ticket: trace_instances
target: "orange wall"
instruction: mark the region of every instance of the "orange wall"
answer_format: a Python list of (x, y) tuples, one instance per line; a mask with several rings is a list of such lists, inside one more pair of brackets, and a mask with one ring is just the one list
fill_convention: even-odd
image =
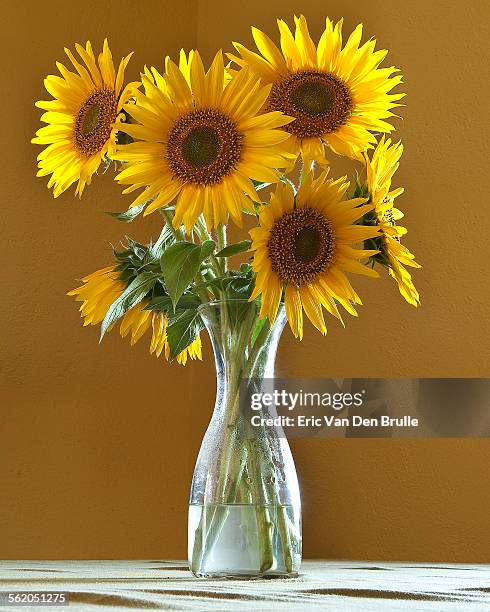
[[(123, 210), (128, 202), (109, 176), (97, 178), (80, 203), (69, 192), (54, 202), (42, 179), (34, 179), (36, 148), (28, 143), (39, 122), (33, 102), (44, 97), (42, 78), (62, 55), (62, 47), (89, 38), (98, 45), (107, 33), (115, 56), (135, 50), (130, 77), (145, 63), (162, 66), (164, 54), (199, 45), (207, 59), (218, 45), (229, 49), (231, 39), (250, 43), (249, 24), (254, 23), (276, 37), (275, 18), (303, 11), (309, 19), (313, 35), (320, 35), (326, 4), (322, 1), (219, 2), (214, 0), (171, 3), (154, 0), (109, 2), (85, 1), (82, 6), (51, 0), (40, 3), (11, 3), (3, 9), (4, 27), (0, 39), (3, 82), (1, 141), (3, 225), (0, 462), (0, 558), (185, 558), (187, 496), (195, 457), (213, 405), (213, 368), (208, 345), (205, 362), (169, 366), (149, 355), (144, 341), (132, 349), (114, 333), (98, 345), (98, 329), (82, 329), (75, 304), (65, 295), (78, 278), (110, 261), (109, 242), (116, 243), (128, 232), (141, 241), (158, 234), (158, 218), (122, 225), (103, 214), (104, 210)], [(389, 60), (404, 69), (408, 106), (397, 126), (407, 149), (397, 178), (407, 189), (401, 201), (410, 231), (408, 241), (425, 268), (415, 276), (424, 303), (418, 311), (403, 303), (393, 283), (386, 279), (357, 283), (365, 304), (358, 319), (350, 319), (345, 330), (332, 323), (326, 340), (309, 328), (301, 346), (286, 332), (281, 344), (277, 365), (282, 376), (489, 376), (487, 159), (486, 102), (490, 93), (484, 60), (488, 51), (484, 28), (490, 16), (490, 5), (483, 0), (461, 4), (453, 0), (329, 1), (330, 16), (345, 17), (346, 31), (363, 19), (367, 36), (376, 35), (381, 45), (390, 49)], [(292, 443), (303, 488), (305, 557), (325, 557), (489, 562), (490, 494), (487, 486), (490, 452), (487, 440), (299, 440)]]

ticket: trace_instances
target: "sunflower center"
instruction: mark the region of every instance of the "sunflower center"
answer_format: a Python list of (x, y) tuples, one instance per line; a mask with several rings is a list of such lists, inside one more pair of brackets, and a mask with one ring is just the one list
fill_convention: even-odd
[(113, 90), (107, 89), (94, 91), (84, 102), (79, 111), (75, 121), (75, 144), (80, 153), (85, 156), (90, 156), (99, 152), (105, 145), (111, 134), (113, 124), (117, 117), (117, 100)]
[(221, 112), (215, 109), (197, 109), (179, 118), (170, 131), (167, 143), (167, 156), (170, 167), (174, 175), (187, 182), (203, 185), (214, 184), (218, 183), (233, 170), (241, 158), (242, 144), (242, 138), (232, 120)]
[(312, 282), (331, 265), (335, 252), (335, 235), (330, 222), (317, 209), (305, 207), (306, 208), (297, 208), (284, 214), (274, 225), (270, 233), (268, 248), (272, 269), (279, 277), (282, 282), (299, 286), (303, 284)]
[(94, 132), (98, 126), (100, 114), (101, 110), (99, 104), (94, 104), (86, 113), (82, 121), (81, 126), (81, 134), (85, 137)]
[(307, 82), (300, 82), (291, 92), (290, 98), (293, 105), (301, 112), (312, 117), (328, 112), (332, 107), (335, 100), (332, 90), (325, 85), (325, 83), (319, 82)]
[(216, 161), (219, 152), (220, 142), (219, 137), (215, 130), (211, 127), (205, 126), (197, 127), (191, 130), (184, 140), (182, 146), (182, 156), (186, 162), (196, 167), (201, 167), (206, 166)]
[(321, 239), (319, 231), (316, 227), (304, 227), (297, 232), (293, 242), (293, 254), (296, 260), (301, 262), (308, 263), (314, 260), (318, 254), (319, 249), (321, 245)]
[(273, 85), (269, 99), (269, 110), (278, 110), (296, 119), (294, 121), (283, 128), (300, 138), (320, 137), (336, 131), (345, 124), (352, 111), (353, 103), (350, 92), (346, 84), (333, 74), (310, 70), (292, 73), (281, 79)]

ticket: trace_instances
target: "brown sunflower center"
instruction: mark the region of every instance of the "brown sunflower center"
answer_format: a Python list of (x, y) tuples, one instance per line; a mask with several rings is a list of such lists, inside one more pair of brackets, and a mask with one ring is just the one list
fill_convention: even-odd
[(281, 79), (273, 85), (269, 99), (269, 110), (278, 110), (296, 119), (283, 128), (300, 138), (319, 137), (334, 132), (340, 127), (345, 124), (352, 110), (353, 104), (350, 92), (346, 84), (333, 74), (310, 70), (294, 72)]
[(241, 158), (242, 138), (232, 120), (216, 109), (197, 109), (181, 117), (175, 124), (169, 133), (167, 145), (167, 154), (170, 167), (174, 175), (185, 181), (203, 185), (214, 184), (219, 182), (232, 171)]
[(194, 127), (185, 138), (182, 145), (182, 156), (186, 162), (196, 167), (201, 167), (211, 165), (217, 158), (219, 153), (220, 141), (215, 129), (208, 126)]
[(317, 209), (305, 207), (306, 208), (297, 208), (284, 214), (274, 225), (270, 233), (268, 248), (272, 269), (279, 277), (282, 282), (295, 285), (300, 285), (314, 281), (317, 276), (328, 268), (332, 261), (335, 251), (335, 237), (333, 229), (329, 221)]
[(114, 91), (109, 89), (104, 89), (96, 91), (89, 96), (81, 107), (75, 121), (75, 142), (79, 152), (86, 156), (90, 156), (100, 151), (106, 143), (110, 136), (113, 124), (117, 117), (117, 100)]

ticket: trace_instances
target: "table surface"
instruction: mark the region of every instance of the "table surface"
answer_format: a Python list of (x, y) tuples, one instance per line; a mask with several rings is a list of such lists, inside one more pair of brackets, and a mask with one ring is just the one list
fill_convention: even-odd
[[(0, 562), (0, 592), (15, 591), (64, 591), (70, 594), (70, 610), (100, 610), (105, 606), (111, 610), (294, 610), (309, 607), (325, 610), (456, 610), (490, 610), (490, 565), (391, 563), (311, 560), (303, 562), (300, 576), (294, 579), (270, 580), (206, 580), (193, 578), (185, 563), (180, 561), (6, 561)], [(0, 610), (33, 611), (35, 607), (22, 605), (6, 606), (0, 605)], [(43, 606), (36, 609), (64, 610), (62, 606)]]

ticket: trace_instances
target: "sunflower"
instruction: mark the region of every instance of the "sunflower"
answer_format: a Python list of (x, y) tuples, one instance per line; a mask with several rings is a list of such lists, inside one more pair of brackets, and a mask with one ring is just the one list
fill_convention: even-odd
[(374, 213), (375, 222), (381, 232), (381, 237), (375, 241), (379, 246), (380, 252), (374, 256), (374, 260), (378, 261), (388, 267), (389, 273), (397, 282), (400, 292), (407, 302), (416, 307), (420, 304), (419, 294), (414, 285), (410, 274), (405, 267), (421, 268), (408, 248), (401, 244), (400, 240), (407, 232), (406, 228), (396, 224), (403, 217), (403, 213), (394, 206), (394, 199), (403, 193), (404, 188), (391, 189), (392, 178), (399, 165), (399, 160), (403, 151), (403, 146), (401, 142), (395, 143), (383, 137), (373, 153), (371, 159), (365, 154), (367, 177), (367, 184), (371, 202), (375, 206)]
[[(163, 351), (168, 361), (170, 352), (170, 348), (167, 342), (166, 330), (168, 323), (168, 319), (164, 313), (143, 309), (148, 305), (149, 301), (146, 300), (136, 305), (129, 311), (123, 317), (120, 328), (120, 333), (122, 337), (126, 337), (130, 332), (131, 336), (131, 346), (135, 344), (151, 327), (152, 331), (152, 335), (150, 345), (150, 353), (155, 354), (158, 358)], [(177, 362), (183, 365), (186, 364), (188, 358), (202, 360), (201, 347), (201, 340), (199, 335), (189, 346), (177, 356)]]
[(292, 156), (287, 151), (284, 144), (289, 137), (287, 132), (278, 129), (292, 120), (279, 112), (260, 112), (271, 90), (271, 86), (261, 86), (257, 77), (245, 70), (226, 80), (222, 53), (218, 52), (209, 70), (205, 72), (200, 56), (196, 51), (187, 56), (182, 53), (179, 67), (167, 56), (165, 76), (161, 75), (156, 69), (146, 70), (142, 77), (145, 92), (137, 95), (136, 104), (128, 106), (127, 110), (137, 123), (124, 125), (123, 130), (136, 141), (119, 147), (116, 158), (127, 163), (115, 179), (126, 186), (125, 193), (143, 187), (141, 194), (132, 202), (133, 207), (154, 198), (144, 211), (147, 215), (176, 201), (174, 223), (176, 227), (183, 224), (189, 233), (199, 215), (203, 213), (209, 229), (227, 222), (228, 213), (237, 224), (241, 225), (242, 209), (254, 212), (253, 201), (260, 201), (252, 181), (278, 182), (280, 176), (277, 169), (290, 165)]
[[(82, 278), (83, 284), (67, 294), (75, 297), (76, 301), (82, 301), (80, 309), (81, 315), (84, 320), (83, 325), (96, 325), (102, 322), (111, 304), (122, 294), (127, 284), (119, 279), (119, 273), (111, 265)], [(150, 345), (150, 353), (159, 357), (163, 351), (167, 359), (169, 358), (170, 350), (167, 340), (166, 332), (168, 321), (166, 314), (144, 309), (150, 301), (144, 300), (131, 308), (122, 318), (120, 326), (120, 336), (125, 337), (131, 333), (131, 347), (152, 327), (152, 335)], [(195, 341), (177, 356), (177, 362), (184, 366), (189, 356), (192, 359), (201, 359), (201, 340), (199, 336)]]
[(119, 279), (119, 273), (115, 270), (113, 266), (108, 266), (82, 278), (83, 285), (67, 293), (70, 296), (75, 296), (76, 301), (82, 302), (80, 311), (84, 326), (91, 325), (96, 325), (102, 322), (111, 304), (122, 294), (126, 287), (126, 283)]
[(349, 272), (374, 277), (379, 276), (376, 272), (359, 261), (375, 254), (376, 250), (355, 249), (352, 245), (377, 236), (378, 228), (352, 224), (373, 208), (372, 204), (364, 204), (366, 200), (361, 198), (345, 199), (348, 184), (344, 178), (335, 181), (327, 179), (327, 172), (323, 171), (315, 181), (309, 173), (295, 196), (291, 186), (287, 183), (278, 185), (270, 200), (270, 205), (262, 205), (259, 212), (259, 226), (250, 230), (252, 241), (251, 249), (254, 253), (253, 268), (257, 276), (251, 300), (261, 295), (260, 317), (267, 316), (271, 321), (275, 318), (283, 293), (287, 317), (294, 335), (301, 339), (303, 332), (303, 310), (316, 328), (324, 334), (327, 332), (322, 307), (342, 321), (337, 304), (341, 305), (351, 314), (356, 316), (354, 304), (362, 304), (344, 272)]
[(375, 51), (376, 39), (370, 39), (361, 46), (362, 24), (358, 25), (342, 49), (342, 19), (335, 24), (327, 17), (326, 27), (316, 47), (310, 36), (305, 16), (295, 17), (295, 36), (283, 20), (278, 20), (281, 51), (266, 34), (256, 28), (252, 28), (253, 37), (259, 53), (252, 52), (239, 43), (233, 43), (240, 56), (227, 54), (238, 66), (250, 68), (260, 77), (263, 83), (273, 84), (266, 108), (270, 110), (280, 111), (296, 119), (284, 128), (291, 134), (290, 147), (297, 154), (301, 153), (304, 159), (326, 163), (324, 148), (325, 143), (336, 153), (357, 159), (376, 142), (373, 132), (391, 132), (394, 128), (385, 120), (393, 115), (391, 110), (404, 95), (400, 93), (392, 94), (388, 93), (403, 80), (395, 67), (378, 68), (388, 52), (384, 50)]
[(76, 72), (71, 71), (60, 62), (56, 64), (61, 76), (50, 75), (45, 78), (45, 87), (54, 99), (49, 101), (39, 101), (35, 105), (46, 111), (40, 119), (47, 125), (39, 129), (31, 142), (47, 146), (38, 156), (38, 176), (51, 175), (47, 188), (53, 187), (53, 194), (56, 198), (78, 180), (75, 194), (81, 196), (86, 185), (90, 185), (92, 176), (106, 157), (110, 158), (115, 151), (117, 133), (123, 119), (122, 107), (134, 93), (139, 83), (131, 83), (123, 87), (125, 69), (133, 53), (122, 58), (116, 75), (111, 52), (106, 39), (97, 64), (90, 41), (84, 47), (76, 43), (76, 49), (83, 63), (79, 62), (70, 50), (64, 49)]

